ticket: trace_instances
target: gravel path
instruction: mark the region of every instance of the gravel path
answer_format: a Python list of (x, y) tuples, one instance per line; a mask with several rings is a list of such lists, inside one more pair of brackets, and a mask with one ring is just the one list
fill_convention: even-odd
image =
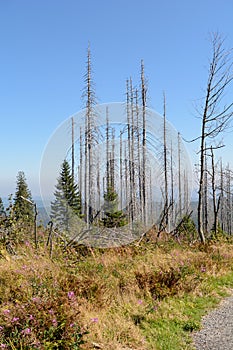
[(197, 350), (233, 350), (233, 295), (223, 300), (218, 308), (212, 311), (207, 315), (203, 318), (202, 325), (203, 327), (200, 331), (193, 334), (194, 344)]

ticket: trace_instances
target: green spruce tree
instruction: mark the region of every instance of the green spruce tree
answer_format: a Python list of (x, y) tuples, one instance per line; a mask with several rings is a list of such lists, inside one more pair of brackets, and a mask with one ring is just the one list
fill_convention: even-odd
[(6, 219), (6, 213), (5, 211), (3, 202), (1, 196), (0, 198), (0, 226), (3, 224)]
[(6, 214), (5, 213), (4, 205), (1, 196), (0, 199), (0, 218), (5, 217)]
[(26, 223), (32, 223), (34, 218), (33, 205), (29, 202), (32, 202), (32, 196), (27, 184), (25, 175), (23, 171), (19, 171), (18, 175), (17, 176), (16, 191), (14, 199), (14, 213), (16, 221), (20, 220), (24, 221)]
[(120, 210), (118, 210), (118, 195), (114, 189), (113, 187), (109, 186), (106, 193), (104, 195), (104, 199), (105, 201), (104, 206), (104, 210), (105, 216), (102, 220), (104, 226), (109, 228), (116, 227), (121, 227), (127, 224), (127, 222), (125, 214)]
[(74, 179), (71, 173), (71, 169), (69, 163), (65, 160), (64, 160), (61, 167), (61, 170), (54, 193), (55, 199), (51, 204), (51, 217), (54, 222), (59, 228), (59, 229), (68, 231), (72, 223), (72, 219), (76, 216), (81, 217), (81, 199), (77, 184), (75, 184)]

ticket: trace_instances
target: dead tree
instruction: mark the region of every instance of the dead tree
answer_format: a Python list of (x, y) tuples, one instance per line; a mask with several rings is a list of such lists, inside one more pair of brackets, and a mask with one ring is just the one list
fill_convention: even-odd
[(177, 140), (178, 146), (177, 150), (178, 152), (178, 214), (180, 220), (182, 216), (182, 194), (181, 177), (181, 145), (180, 134), (178, 131), (178, 136)]
[(203, 231), (205, 235), (207, 234), (208, 230), (208, 222), (209, 218), (208, 207), (208, 164), (207, 153), (205, 150), (204, 157), (205, 164), (204, 167), (204, 177), (203, 182), (204, 180), (203, 189), (203, 208), (202, 212), (203, 218)]
[(228, 163), (226, 170), (226, 183), (227, 199), (226, 197), (227, 206), (226, 215), (227, 213), (226, 222), (227, 232), (230, 236), (232, 233), (232, 199), (231, 182), (231, 171)]
[(233, 102), (223, 104), (223, 98), (233, 79), (232, 70), (233, 61), (232, 60), (232, 51), (228, 51), (223, 47), (224, 41), (218, 33), (214, 33), (211, 37), (212, 49), (212, 57), (209, 64), (208, 78), (207, 81), (206, 92), (203, 105), (200, 106), (199, 113), (201, 117), (201, 135), (193, 140), (200, 140), (200, 148), (199, 152), (200, 158), (200, 170), (198, 196), (198, 231), (201, 242), (205, 243), (205, 236), (203, 228), (204, 227), (202, 218), (203, 206), (203, 197), (204, 175), (206, 142), (208, 148), (208, 141), (215, 139), (228, 127), (233, 115), (232, 106), (233, 108)]
[(141, 89), (142, 109), (142, 195), (143, 209), (142, 207), (143, 215), (143, 220), (145, 225), (147, 222), (147, 209), (146, 211), (147, 205), (146, 190), (147, 186), (146, 179), (146, 116), (147, 96), (147, 91), (144, 72), (144, 63), (145, 62), (141, 61)]
[(74, 181), (74, 170), (75, 164), (74, 166), (75, 161), (75, 157), (74, 142), (74, 119), (72, 116), (71, 120), (72, 132), (72, 167), (71, 165), (72, 173), (72, 177)]
[(136, 190), (135, 185), (136, 187), (135, 180), (136, 163), (135, 144), (135, 115), (134, 96), (134, 91), (132, 83), (132, 79), (130, 79), (130, 99), (131, 127), (131, 141), (130, 145), (131, 151), (130, 149), (131, 159), (131, 165), (130, 170), (131, 168), (132, 188), (132, 220), (134, 220), (136, 212)]
[(79, 189), (80, 193), (81, 207), (81, 213), (83, 213), (83, 179), (83, 141), (82, 128), (80, 125), (80, 132), (79, 149)]
[(139, 204), (139, 216), (141, 221), (142, 219), (142, 210), (143, 202), (142, 197), (143, 199), (142, 186), (142, 178), (141, 173), (142, 175), (141, 162), (141, 144), (140, 125), (140, 116), (138, 98), (138, 91), (136, 88), (135, 94), (135, 98), (136, 118), (136, 137), (137, 143), (136, 141), (137, 149), (137, 164), (138, 184)]
[(106, 107), (106, 192), (107, 192), (110, 186), (110, 155), (109, 138), (109, 114), (108, 107)]
[(122, 210), (123, 206), (123, 150), (122, 146), (123, 148), (122, 141), (122, 131), (120, 131), (120, 207)]
[(168, 205), (168, 174), (167, 154), (167, 150), (166, 123), (166, 97), (164, 92), (163, 97), (164, 100), (163, 103), (164, 110), (163, 115), (163, 154), (164, 172), (164, 211), (167, 212), (167, 214), (165, 217), (165, 223), (167, 226), (168, 222), (168, 214), (167, 209)]
[(130, 99), (131, 101), (130, 95), (130, 91), (131, 79), (129, 82), (127, 79), (126, 85), (126, 89), (127, 89), (126, 93), (127, 101), (127, 134), (128, 154), (128, 160), (129, 180), (129, 212), (129, 216), (131, 223), (132, 223), (134, 219), (133, 196), (133, 171), (132, 167), (133, 161), (132, 156), (132, 132), (131, 134), (132, 124), (131, 122), (132, 120), (131, 106)]
[(223, 231), (225, 227), (224, 226), (224, 209), (225, 209), (224, 206), (224, 181), (223, 166), (222, 161), (221, 159), (220, 166), (220, 192), (221, 196), (220, 209), (220, 218), (221, 224), (221, 228)]
[(110, 185), (113, 190), (115, 190), (115, 130), (116, 129), (112, 128), (111, 139), (111, 148), (110, 169)]
[(84, 186), (84, 191), (85, 215), (88, 228), (92, 221), (93, 215), (93, 208), (95, 192), (94, 185), (94, 164), (93, 149), (97, 139), (96, 116), (95, 108), (94, 107), (96, 103), (95, 92), (93, 88), (92, 72), (91, 63), (91, 56), (90, 47), (88, 47), (87, 58), (87, 71), (85, 77), (86, 88), (83, 95), (86, 99), (85, 127), (85, 163)]
[(172, 225), (173, 225), (175, 220), (174, 209), (174, 178), (173, 161), (173, 147), (172, 142), (171, 140), (170, 157), (170, 176), (171, 188), (170, 201), (171, 213), (171, 217)]
[(213, 213), (214, 217), (213, 222), (213, 231), (215, 235), (217, 234), (218, 222), (218, 216), (220, 201), (220, 195), (217, 200), (217, 195), (216, 190), (217, 192), (216, 179), (216, 167), (214, 159), (214, 155), (213, 148), (211, 145), (210, 149), (211, 153), (211, 166), (212, 170), (211, 177), (212, 193), (213, 209)]

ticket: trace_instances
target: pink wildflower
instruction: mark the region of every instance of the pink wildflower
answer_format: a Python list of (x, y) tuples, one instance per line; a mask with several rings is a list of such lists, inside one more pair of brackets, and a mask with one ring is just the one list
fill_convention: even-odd
[(27, 335), (31, 333), (31, 329), (29, 328), (27, 328), (21, 331), (21, 333), (25, 335)]
[(68, 298), (71, 299), (75, 298), (75, 293), (73, 291), (69, 291), (68, 294)]
[(10, 310), (9, 309), (5, 309), (4, 311), (3, 309), (3, 313), (6, 315), (10, 313)]
[(138, 301), (139, 306), (140, 305), (144, 302), (140, 299)]
[(52, 321), (53, 326), (56, 327), (57, 327), (57, 321), (55, 317)]
[(7, 345), (2, 343), (0, 345), (1, 350), (2, 349), (3, 349), (7, 348)]
[(33, 296), (32, 301), (37, 303), (38, 301), (39, 303), (40, 299), (39, 297), (34, 297)]
[(19, 318), (18, 317), (14, 317), (11, 322), (13, 323), (19, 321)]
[(98, 318), (96, 316), (95, 318), (91, 318), (91, 321), (95, 323), (99, 322), (98, 321)]

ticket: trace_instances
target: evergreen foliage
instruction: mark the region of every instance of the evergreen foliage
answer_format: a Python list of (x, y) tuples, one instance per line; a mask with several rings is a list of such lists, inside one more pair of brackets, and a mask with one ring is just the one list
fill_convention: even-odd
[(16, 191), (14, 199), (14, 215), (16, 220), (23, 220), (24, 222), (31, 223), (33, 220), (34, 216), (33, 207), (31, 203), (29, 202), (32, 202), (32, 196), (27, 184), (25, 175), (23, 171), (20, 171), (17, 176)]
[(196, 239), (197, 235), (197, 231), (196, 226), (191, 216), (186, 214), (187, 215), (184, 215), (181, 222), (181, 225), (178, 227), (177, 232), (180, 237), (181, 235), (185, 236), (189, 239), (192, 240)]
[(5, 211), (2, 199), (0, 196), (0, 221), (1, 219), (1, 218), (5, 217), (6, 213), (5, 215)]
[(57, 182), (56, 188), (54, 193), (55, 199), (51, 204), (51, 217), (55, 224), (61, 229), (69, 230), (71, 223), (72, 219), (76, 216), (81, 217), (81, 197), (78, 188), (77, 184), (75, 184), (74, 179), (71, 173), (71, 169), (69, 164), (65, 159), (62, 164), (61, 169), (60, 175)]
[(105, 218), (102, 219), (103, 225), (106, 227), (121, 227), (127, 224), (126, 216), (123, 212), (118, 210), (118, 195), (114, 189), (113, 187), (108, 187), (107, 191), (104, 195), (105, 204), (104, 205)]

